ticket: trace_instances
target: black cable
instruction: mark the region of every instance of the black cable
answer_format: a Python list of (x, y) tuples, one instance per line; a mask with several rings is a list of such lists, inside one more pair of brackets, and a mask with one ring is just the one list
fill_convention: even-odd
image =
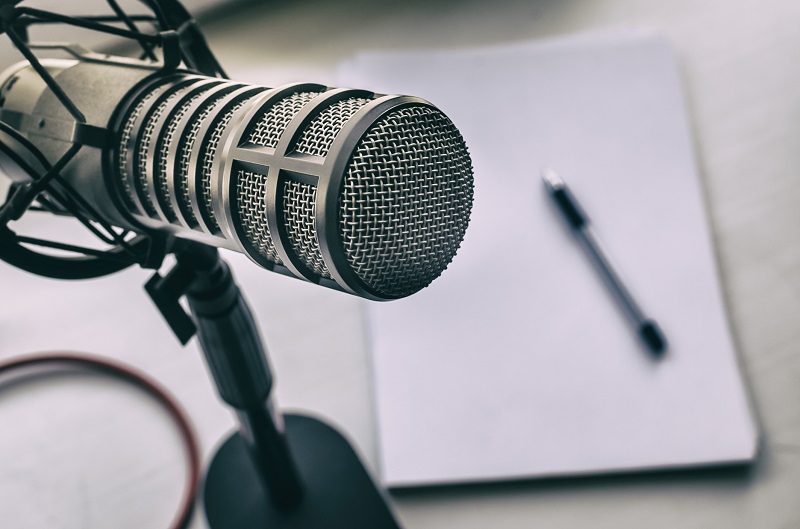
[(187, 459), (188, 469), (184, 493), (177, 512), (169, 529), (188, 529), (194, 512), (194, 504), (201, 473), (201, 466), (199, 442), (189, 418), (176, 399), (157, 383), (144, 374), (133, 368), (109, 359), (73, 353), (46, 353), (44, 354), (19, 357), (0, 363), (0, 377), (11, 374), (21, 376), (26, 369), (32, 367), (46, 367), (55, 372), (66, 366), (75, 367), (92, 372), (96, 372), (122, 380), (139, 388), (159, 402), (173, 420), (180, 433)]

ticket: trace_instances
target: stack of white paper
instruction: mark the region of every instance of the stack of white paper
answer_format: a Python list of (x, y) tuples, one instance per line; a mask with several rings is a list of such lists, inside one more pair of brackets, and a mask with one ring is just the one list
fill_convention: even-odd
[[(362, 54), (341, 68), (340, 84), (386, 92), (421, 95), (441, 108), (462, 131), (473, 157), (476, 183), (474, 213), (462, 248), (443, 276), (417, 295), (395, 302), (369, 305), (383, 474), (388, 485), (400, 486), (613, 471), (747, 461), (755, 456), (757, 436), (728, 330), (676, 62), (667, 43), (659, 37), (640, 33), (465, 51)], [(578, 196), (637, 299), (662, 326), (671, 347), (663, 360), (654, 360), (638, 342), (631, 327), (548, 199), (538, 173), (544, 164), (556, 168)]]

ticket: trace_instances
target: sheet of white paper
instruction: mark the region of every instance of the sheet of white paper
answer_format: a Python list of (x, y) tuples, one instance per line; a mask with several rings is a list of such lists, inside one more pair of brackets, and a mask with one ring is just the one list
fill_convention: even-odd
[[(436, 52), (366, 53), (341, 66), (339, 85), (423, 96), (441, 108), (462, 131), (474, 159), (476, 204), (462, 249), (443, 276), (422, 292), (401, 301), (369, 305), (383, 477), (390, 487), (613, 471), (744, 461), (753, 458), (759, 443), (726, 320), (675, 56), (664, 39), (645, 31), (485, 49)], [(544, 164), (555, 167), (574, 190), (642, 308), (660, 322), (671, 346), (665, 358), (656, 362), (638, 342), (631, 327), (547, 197), (539, 175)]]

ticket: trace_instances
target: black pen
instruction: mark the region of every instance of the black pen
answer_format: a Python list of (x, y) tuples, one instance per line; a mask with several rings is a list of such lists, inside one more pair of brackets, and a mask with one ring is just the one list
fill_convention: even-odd
[(654, 354), (660, 355), (666, 351), (667, 345), (665, 337), (657, 324), (653, 319), (647, 318), (622, 281), (619, 274), (611, 262), (591, 227), (589, 219), (561, 177), (553, 169), (545, 168), (542, 172), (542, 177), (551, 197), (569, 224), (572, 230), (590, 257), (604, 281), (620, 304), (623, 310), (633, 325), (641, 339)]

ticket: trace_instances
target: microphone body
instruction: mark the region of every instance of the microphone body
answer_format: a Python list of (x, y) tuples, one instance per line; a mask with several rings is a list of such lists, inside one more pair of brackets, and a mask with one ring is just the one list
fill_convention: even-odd
[(13, 67), (0, 76), (0, 119), (22, 131), (52, 162), (77, 142), (86, 144), (61, 174), (108, 222), (142, 234), (163, 233), (245, 253), (264, 268), (375, 300), (395, 299), (414, 293), (438, 277), (453, 258), (467, 228), (473, 195), (472, 166), (465, 143), (451, 121), (430, 103), (416, 97), (379, 95), (365, 90), (343, 89), (308, 83), (269, 88), (199, 75), (189, 71), (164, 72), (147, 62), (93, 56), (76, 60), (48, 60), (44, 65), (85, 116), (89, 127), (80, 127), (27, 62)]

